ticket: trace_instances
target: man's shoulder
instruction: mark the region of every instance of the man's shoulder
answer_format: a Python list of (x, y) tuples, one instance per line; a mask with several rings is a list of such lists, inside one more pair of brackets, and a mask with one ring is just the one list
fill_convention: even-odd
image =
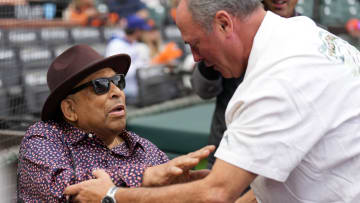
[(150, 141), (145, 138), (142, 137), (135, 133), (136, 132), (131, 131), (127, 131), (129, 136), (130, 136), (132, 140), (141, 144), (142, 145), (143, 145), (146, 144), (144, 145), (153, 144)]
[(59, 134), (59, 133), (62, 129), (63, 128), (60, 122), (54, 121), (38, 121), (29, 127), (26, 132), (25, 137), (27, 137), (28, 138), (36, 135), (37, 136), (46, 137), (55, 135)]

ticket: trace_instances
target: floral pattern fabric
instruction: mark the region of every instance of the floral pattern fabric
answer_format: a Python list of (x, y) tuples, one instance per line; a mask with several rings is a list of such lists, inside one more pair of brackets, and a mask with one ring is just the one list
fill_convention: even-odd
[(117, 186), (132, 187), (137, 187), (141, 185), (143, 171), (148, 167), (164, 163), (168, 161), (168, 157), (152, 143), (145, 139), (140, 137), (134, 133), (124, 130), (120, 135), (125, 142), (111, 149), (110, 149), (93, 133), (87, 133), (65, 122), (44, 122), (40, 121), (31, 126), (26, 133), (21, 144), (20, 148), (18, 170), (18, 201), (31, 202), (65, 202), (65, 198), (63, 192), (66, 186), (90, 179), (94, 178), (91, 172), (95, 169), (105, 169)]

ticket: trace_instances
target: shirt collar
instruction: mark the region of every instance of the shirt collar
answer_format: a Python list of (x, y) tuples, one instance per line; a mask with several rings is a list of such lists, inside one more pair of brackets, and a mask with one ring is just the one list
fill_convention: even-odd
[(143, 140), (137, 135), (133, 132), (124, 130), (120, 135), (122, 137), (129, 148), (130, 155), (132, 155), (134, 153), (137, 146), (141, 147), (143, 151), (144, 150), (145, 152), (145, 147), (143, 145)]
[[(76, 127), (65, 121), (60, 121), (59, 124), (60, 128), (63, 129), (63, 139), (67, 144), (74, 145), (79, 142), (85, 139), (92, 138), (97, 135), (92, 131), (88, 132)], [(142, 139), (137, 135), (133, 132), (125, 130), (124, 130), (120, 133), (121, 139), (122, 137), (129, 148), (129, 155), (133, 154), (138, 144), (145, 152), (145, 148), (144, 148)]]
[(86, 132), (81, 129), (76, 127), (65, 121), (59, 121), (58, 124), (60, 128), (63, 132), (62, 133), (63, 139), (66, 143), (71, 145), (75, 144), (80, 141), (90, 136), (88, 135), (90, 134), (94, 134), (90, 132), (91, 133)]

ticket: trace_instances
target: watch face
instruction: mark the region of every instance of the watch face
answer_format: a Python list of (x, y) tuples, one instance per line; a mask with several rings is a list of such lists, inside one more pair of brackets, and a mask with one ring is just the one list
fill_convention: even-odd
[(102, 199), (102, 203), (114, 203), (113, 199), (111, 197), (107, 196)]

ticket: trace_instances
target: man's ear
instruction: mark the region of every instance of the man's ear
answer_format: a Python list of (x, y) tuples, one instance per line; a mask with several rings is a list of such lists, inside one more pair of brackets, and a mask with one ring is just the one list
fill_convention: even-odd
[(219, 30), (220, 32), (227, 33), (231, 33), (233, 30), (233, 24), (232, 17), (226, 11), (222, 10), (220, 11), (218, 11), (215, 16), (215, 29)]
[(61, 109), (63, 114), (66, 119), (72, 122), (76, 122), (78, 118), (77, 114), (75, 110), (75, 101), (70, 98), (66, 98), (61, 101)]

